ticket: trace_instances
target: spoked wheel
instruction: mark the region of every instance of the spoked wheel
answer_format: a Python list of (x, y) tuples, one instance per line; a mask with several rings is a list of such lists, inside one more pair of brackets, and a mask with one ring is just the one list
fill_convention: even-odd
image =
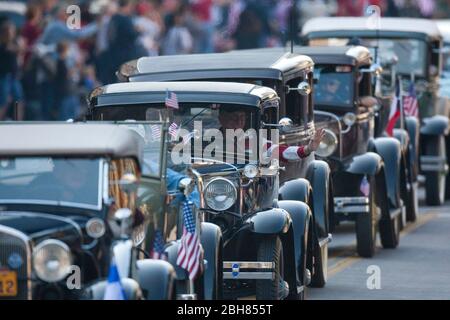
[(270, 238), (262, 239), (259, 245), (257, 256), (257, 260), (261, 262), (274, 262), (274, 275), (273, 280), (256, 280), (256, 300), (278, 300), (283, 299), (287, 296), (286, 292), (289, 293), (288, 284), (283, 280), (284, 276), (283, 271), (284, 267), (282, 243), (279, 237), (277, 236)]
[(355, 224), (357, 243), (357, 253), (362, 257), (372, 257), (375, 252), (376, 243), (377, 227), (377, 210), (375, 194), (376, 193), (375, 182), (374, 177), (370, 177), (370, 189), (371, 191), (369, 195), (369, 213), (361, 213), (357, 214)]
[[(437, 206), (442, 205), (445, 199), (446, 177), (446, 172), (442, 171), (434, 171), (432, 172), (428, 172), (425, 174), (426, 178), (425, 186), (426, 194), (426, 201), (427, 205), (433, 206)], [(441, 158), (446, 157), (445, 141), (443, 136), (437, 136), (429, 139), (425, 145), (425, 154), (429, 156), (436, 156)]]
[(379, 223), (380, 235), (382, 246), (385, 248), (395, 248), (398, 246), (400, 238), (400, 229), (402, 217), (400, 213), (399, 215), (392, 219), (386, 218), (388, 219), (381, 219)]

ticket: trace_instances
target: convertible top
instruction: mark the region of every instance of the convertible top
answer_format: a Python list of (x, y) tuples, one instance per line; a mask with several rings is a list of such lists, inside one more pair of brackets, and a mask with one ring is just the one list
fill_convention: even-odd
[(0, 157), (27, 156), (41, 156), (88, 157), (92, 156), (125, 157), (132, 157), (141, 162), (143, 146), (143, 142), (139, 135), (132, 130), (117, 125), (109, 124), (88, 124), (60, 123), (55, 122), (51, 123), (45, 123), (27, 124), (29, 123), (0, 124), (0, 136), (3, 137), (0, 141)]
[(175, 81), (179, 80), (197, 78), (207, 79), (213, 75), (225, 77), (258, 78), (281, 79), (283, 73), (295, 72), (313, 66), (313, 62), (309, 57), (305, 56), (278, 51), (274, 51), (266, 55), (256, 57), (252, 55), (237, 55), (232, 52), (227, 53), (205, 54), (178, 55), (170, 56), (146, 57), (123, 64), (118, 72), (119, 79), (123, 81), (133, 81), (134, 77), (137, 81)]
[(381, 37), (391, 36), (392, 37), (413, 37), (425, 39), (432, 39), (436, 40), (441, 38), (441, 34), (436, 24), (433, 20), (426, 19), (406, 18), (380, 18), (379, 29), (371, 28), (371, 21), (366, 17), (321, 17), (311, 19), (305, 23), (301, 33), (309, 39), (328, 37), (375, 37), (378, 35)]
[(251, 84), (236, 83), (224, 82), (193, 82), (187, 81), (185, 82), (139, 82), (121, 83), (108, 85), (95, 89), (89, 98), (91, 107), (151, 103), (164, 103), (166, 98), (167, 90), (175, 93), (179, 102), (201, 102), (230, 103), (243, 104), (253, 106), (259, 106), (260, 100), (275, 98), (277, 97), (276, 92), (272, 89)]

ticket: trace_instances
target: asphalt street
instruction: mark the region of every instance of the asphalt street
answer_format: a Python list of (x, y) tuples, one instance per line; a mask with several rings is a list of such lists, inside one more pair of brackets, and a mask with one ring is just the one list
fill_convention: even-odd
[(324, 289), (307, 289), (307, 300), (346, 299), (376, 299), (450, 299), (450, 201), (443, 206), (439, 207), (421, 207), (417, 222), (409, 225), (402, 231), (399, 248), (393, 249), (383, 249), (378, 238), (378, 248), (374, 257), (369, 259), (359, 258), (356, 254), (354, 228), (353, 224), (340, 225), (333, 235), (333, 241), (330, 245), (328, 268), (328, 283)]

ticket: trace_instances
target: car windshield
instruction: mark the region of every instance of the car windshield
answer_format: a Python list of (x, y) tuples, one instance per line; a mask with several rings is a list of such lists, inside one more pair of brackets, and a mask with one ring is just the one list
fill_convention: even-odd
[[(179, 109), (168, 112), (164, 104), (162, 104), (105, 107), (97, 108), (95, 118), (101, 118), (104, 120), (116, 120), (134, 119), (138, 121), (159, 121), (168, 117), (169, 121), (168, 135), (172, 142), (185, 144), (190, 142), (192, 155), (199, 158), (205, 155), (210, 159), (210, 153), (215, 154), (211, 144), (218, 145), (219, 141), (207, 134), (213, 135), (226, 133), (225, 129), (236, 130), (241, 129), (245, 132), (252, 128), (257, 130), (258, 118), (257, 108), (243, 105), (233, 104), (207, 103), (179, 103)], [(223, 161), (225, 158), (217, 156), (217, 160)], [(221, 144), (223, 153), (224, 157), (226, 149)], [(200, 148), (196, 147), (199, 140), (200, 139)], [(223, 136), (222, 144), (226, 139), (226, 135)], [(155, 156), (146, 154), (145, 157)], [(198, 153), (199, 149), (203, 152)]]
[(318, 65), (315, 69), (314, 74), (314, 78), (316, 79), (316, 83), (314, 87), (315, 91), (315, 103), (318, 105), (347, 106), (351, 106), (353, 98), (353, 82), (354, 80), (351, 66), (322, 66)]
[[(426, 44), (424, 41), (413, 39), (398, 39), (386, 38), (382, 39), (366, 38), (357, 39), (361, 45), (369, 48), (375, 57), (375, 48), (378, 48), (378, 54), (380, 54), (382, 59), (387, 57), (388, 59), (393, 56), (398, 57), (398, 63), (396, 67), (397, 72), (406, 75), (410, 75), (413, 71), (416, 76), (425, 76), (427, 59)], [(326, 39), (314, 39), (309, 43), (314, 46), (322, 45), (337, 46), (347, 45), (351, 39), (349, 38), (330, 38)]]
[(101, 202), (101, 195), (100, 191), (102, 172), (101, 160), (97, 159), (60, 158), (44, 157), (17, 157), (17, 158), (0, 159), (0, 203), (18, 203), (47, 204), (94, 209), (100, 208)]
[(120, 125), (125, 126), (130, 129), (135, 131), (143, 139), (144, 149), (142, 174), (145, 176), (156, 177), (161, 177), (161, 152), (162, 145), (161, 141), (162, 137), (162, 123), (154, 123), (138, 122), (134, 120), (130, 121), (129, 120)]

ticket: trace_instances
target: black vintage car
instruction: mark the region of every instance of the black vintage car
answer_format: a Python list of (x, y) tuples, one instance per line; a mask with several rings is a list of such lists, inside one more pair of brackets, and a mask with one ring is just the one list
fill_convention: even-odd
[[(120, 272), (121, 280), (127, 299), (151, 298), (158, 299), (168, 299), (173, 278), (173, 269), (168, 262), (143, 259), (136, 270), (137, 256), (132, 244), (143, 238), (144, 226), (148, 219), (148, 212), (139, 203), (135, 189), (140, 180), (143, 147), (140, 136), (130, 130), (113, 125), (96, 125), (57, 123), (27, 124), (16, 123), (0, 125), (1, 136), (14, 139), (2, 139), (0, 145), (0, 299), (71, 299), (88, 298), (103, 299), (106, 285), (106, 279), (113, 257)], [(168, 289), (149, 293), (150, 286)]]
[(375, 122), (384, 129), (382, 114), (385, 108), (389, 109), (389, 104), (383, 106), (382, 101), (372, 96), (372, 80), (374, 73), (379, 71), (372, 63), (370, 52), (367, 48), (357, 46), (355, 47), (295, 47), (295, 51), (309, 56), (315, 61), (315, 76), (314, 95), (316, 126), (327, 128), (331, 134), (325, 137), (334, 141), (328, 151), (321, 154), (321, 148), (316, 154), (328, 162), (332, 171), (333, 179), (335, 222), (348, 219), (356, 221), (357, 251), (362, 256), (368, 257), (373, 256), (376, 242), (376, 228), (379, 227), (382, 245), (386, 248), (393, 248), (398, 245), (400, 229), (406, 219), (406, 208), (414, 215), (414, 199), (408, 196), (408, 186), (412, 186), (410, 171), (408, 133), (396, 128), (398, 139), (377, 135)]
[[(223, 251), (219, 255), (223, 260), (223, 272), (225, 296), (230, 299), (255, 293), (257, 299), (294, 299), (303, 298), (304, 288), (311, 279), (307, 264), (307, 254), (311, 244), (311, 211), (305, 203), (288, 198), (278, 201), (279, 171), (279, 160), (260, 156), (262, 146), (268, 143), (266, 139), (276, 138), (277, 130), (272, 131), (264, 138), (255, 133), (278, 124), (279, 98), (274, 90), (251, 84), (208, 82), (140, 82), (109, 85), (98, 89), (90, 96), (88, 119), (109, 121), (133, 119), (140, 121), (169, 116), (180, 131), (175, 139), (180, 142), (171, 152), (174, 167), (183, 157), (192, 163), (192, 170), (200, 181), (201, 205), (204, 221), (212, 222), (221, 227), (223, 235)], [(225, 140), (218, 140), (218, 147), (210, 148), (211, 132), (218, 134), (226, 129), (239, 129), (257, 135), (245, 138), (246, 143), (239, 149), (236, 145), (238, 140), (231, 139), (231, 150), (221, 146)], [(166, 89), (176, 94), (179, 108), (168, 112), (165, 105)], [(180, 146), (184, 156), (179, 159)], [(184, 131), (181, 139), (177, 138)]]
[(434, 21), (422, 19), (396, 18), (381, 18), (377, 27), (366, 18), (316, 18), (307, 22), (302, 31), (305, 43), (313, 46), (344, 45), (350, 42), (356, 42), (372, 49), (377, 62), (389, 61), (394, 55), (399, 62), (395, 65), (396, 73), (401, 76), (403, 92), (408, 92), (411, 82), (415, 87), (419, 102), (420, 134), (420, 168), (425, 177), (426, 201), (428, 205), (437, 205), (442, 204), (445, 198), (446, 182), (449, 158), (447, 152), (450, 141), (448, 137), (450, 109), (446, 106), (442, 108), (438, 94), (439, 86), (439, 80), (442, 70), (442, 37)]
[[(315, 133), (312, 97), (310, 93), (313, 83), (313, 62), (309, 57), (277, 51), (260, 52), (253, 50), (216, 54), (208, 54), (156, 57), (146, 57), (124, 64), (117, 73), (119, 80), (131, 82), (152, 81), (220, 81), (250, 83), (264, 86), (274, 89), (280, 98), (279, 121), (284, 127), (280, 136), (280, 141), (286, 145), (305, 146), (310, 142)], [(299, 161), (284, 164), (280, 177), (280, 199), (287, 199), (295, 195), (297, 200), (305, 202), (313, 209), (313, 249), (308, 256), (308, 268), (312, 273), (311, 286), (322, 287), (326, 284), (327, 271), (328, 244), (331, 238), (328, 222), (328, 218), (333, 210), (332, 194), (329, 167), (325, 162), (315, 160), (313, 153)]]

